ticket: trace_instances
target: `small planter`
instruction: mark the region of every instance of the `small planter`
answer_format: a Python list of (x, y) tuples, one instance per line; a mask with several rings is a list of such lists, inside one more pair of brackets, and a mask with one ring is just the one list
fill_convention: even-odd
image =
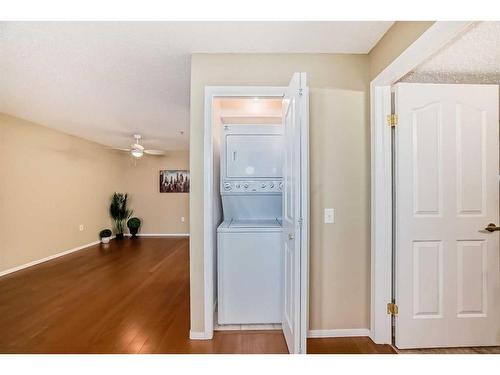
[(99, 234), (100, 240), (101, 238), (101, 243), (106, 244), (108, 244), (110, 241), (112, 235), (112, 231), (109, 229), (103, 229), (105, 230), (101, 230), (101, 231)]
[(136, 238), (137, 236), (137, 234), (141, 225), (141, 221), (139, 218), (135, 217), (131, 218), (127, 221), (127, 226), (132, 237), (132, 238)]

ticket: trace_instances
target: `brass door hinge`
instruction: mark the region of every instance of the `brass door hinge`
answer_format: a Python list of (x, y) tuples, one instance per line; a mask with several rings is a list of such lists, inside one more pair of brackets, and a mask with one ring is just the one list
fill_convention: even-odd
[(392, 127), (395, 127), (398, 123), (398, 118), (397, 114), (391, 114), (387, 116), (387, 124)]
[(397, 316), (398, 314), (398, 308), (397, 304), (393, 303), (388, 303), (387, 306), (387, 314), (394, 316)]

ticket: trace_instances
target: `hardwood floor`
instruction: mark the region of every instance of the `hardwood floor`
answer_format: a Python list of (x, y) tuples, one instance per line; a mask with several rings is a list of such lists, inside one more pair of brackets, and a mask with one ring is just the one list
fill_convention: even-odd
[[(189, 263), (188, 242), (187, 238), (139, 238), (134, 240), (113, 241), (108, 245), (98, 245), (0, 278), (0, 353), (288, 353), (282, 331), (231, 331), (215, 332), (214, 339), (209, 341), (189, 340)], [(351, 338), (347, 339), (309, 339), (308, 344), (311, 353), (378, 353), (389, 351), (383, 346), (376, 345), (368, 338)]]
[(322, 338), (308, 339), (307, 342), (308, 354), (396, 354), (396, 351), (389, 345), (380, 345), (376, 344), (368, 337), (344, 337), (342, 338)]

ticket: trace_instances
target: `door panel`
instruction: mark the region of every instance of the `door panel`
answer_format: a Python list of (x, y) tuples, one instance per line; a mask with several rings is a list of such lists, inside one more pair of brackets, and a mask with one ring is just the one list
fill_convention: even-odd
[(305, 315), (303, 311), (306, 307), (302, 301), (306, 300), (303, 295), (308, 293), (302, 285), (303, 268), (308, 264), (301, 259), (307, 250), (307, 246), (303, 246), (303, 238), (301, 222), (302, 218), (302, 207), (301, 196), (303, 179), (308, 177), (302, 174), (301, 163), (304, 150), (301, 146), (302, 132), (307, 126), (308, 115), (306, 102), (309, 98), (305, 89), (305, 73), (295, 73), (285, 94), (283, 101), (283, 135), (284, 139), (283, 176), (283, 231), (284, 271), (282, 321), (283, 332), (290, 353), (305, 353), (306, 343)]
[(442, 241), (416, 241), (413, 243), (414, 267), (413, 273), (414, 313), (414, 318), (433, 318), (442, 317), (443, 261)]
[(485, 214), (486, 196), (485, 192), (486, 184), (486, 129), (486, 113), (470, 106), (459, 103), (456, 106), (457, 132), (457, 185), (458, 189), (457, 206), (459, 215), (481, 215)]
[(440, 215), (442, 203), (441, 170), (441, 110), (440, 105), (434, 103), (414, 111), (412, 124), (413, 136), (413, 159), (414, 181), (414, 209), (415, 215), (423, 216), (432, 215)]
[(293, 295), (289, 292), (294, 289), (293, 283), (294, 283), (293, 275), (291, 271), (294, 267), (293, 251), (288, 244), (288, 241), (284, 241), (284, 255), (285, 253), (284, 262), (284, 281), (285, 288), (284, 297), (284, 304), (283, 317), (282, 321), (287, 331), (289, 337), (292, 333), (294, 328), (294, 302)]
[(500, 329), (499, 232), (489, 233), (483, 229), (491, 222), (499, 224), (499, 201), (498, 197), (499, 149), (498, 86), (486, 85), (397, 84), (395, 108), (399, 119), (396, 131), (396, 203), (396, 302), (399, 307), (399, 314), (396, 318), (396, 345), (400, 348), (469, 346), (478, 345), (500, 345)]
[(477, 240), (473, 241), (457, 241), (457, 255), (458, 259), (457, 268), (457, 316), (462, 318), (473, 317), (485, 317), (487, 304), (487, 250), (485, 241)]

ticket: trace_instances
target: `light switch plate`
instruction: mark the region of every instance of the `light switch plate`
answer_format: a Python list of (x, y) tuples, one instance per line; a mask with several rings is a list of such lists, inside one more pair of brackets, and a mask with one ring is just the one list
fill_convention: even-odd
[(335, 221), (335, 216), (334, 209), (332, 208), (325, 208), (324, 211), (324, 223), (329, 224), (334, 223)]

